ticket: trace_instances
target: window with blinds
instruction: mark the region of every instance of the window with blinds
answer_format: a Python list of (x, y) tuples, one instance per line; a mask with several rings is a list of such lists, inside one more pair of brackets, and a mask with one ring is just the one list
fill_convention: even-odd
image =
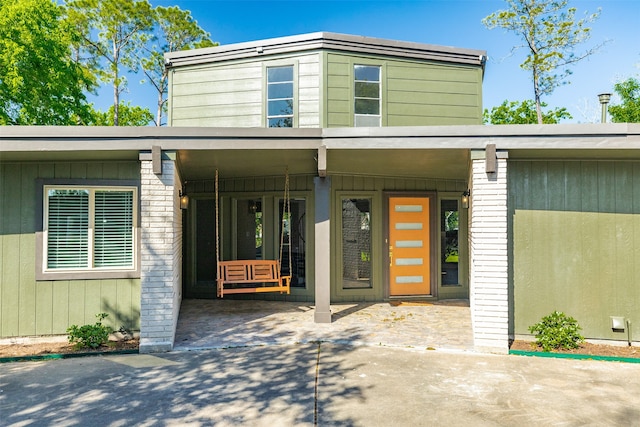
[(45, 193), (46, 201), (46, 269), (53, 270), (131, 269), (135, 267), (134, 256), (135, 208), (136, 188), (55, 188), (47, 187)]

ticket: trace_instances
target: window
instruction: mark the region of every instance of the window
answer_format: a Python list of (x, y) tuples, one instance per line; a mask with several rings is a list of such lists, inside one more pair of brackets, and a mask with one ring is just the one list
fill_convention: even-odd
[(279, 67), (271, 67), (267, 68), (267, 127), (293, 127), (294, 115), (294, 83), (293, 79), (294, 75), (294, 66), (281, 66)]
[(342, 277), (343, 289), (372, 288), (371, 275), (371, 229), (370, 225), (371, 217), (371, 199), (342, 199), (342, 266), (343, 272)]
[[(291, 286), (303, 288), (306, 286), (306, 278), (305, 274), (306, 268), (306, 202), (304, 198), (294, 198), (289, 201), (291, 214), (290, 216), (287, 214), (284, 200), (279, 200), (279, 207), (280, 225), (279, 230), (282, 235), (282, 265), (281, 267), (283, 275), (292, 275)], [(291, 261), (289, 261), (289, 253), (291, 256)]]
[(459, 209), (457, 200), (441, 200), (441, 207), (440, 217), (441, 229), (441, 258), (442, 285), (458, 285), (459, 281), (459, 249), (458, 245), (459, 231)]
[(51, 272), (74, 270), (131, 270), (136, 268), (134, 252), (135, 238), (135, 200), (137, 200), (137, 188), (131, 187), (108, 188), (96, 187), (81, 188), (77, 187), (61, 187), (45, 186), (44, 191), (45, 202), (44, 219), (45, 236), (44, 243), (44, 270)]
[(354, 127), (381, 127), (381, 68), (377, 66), (354, 65), (354, 70)]

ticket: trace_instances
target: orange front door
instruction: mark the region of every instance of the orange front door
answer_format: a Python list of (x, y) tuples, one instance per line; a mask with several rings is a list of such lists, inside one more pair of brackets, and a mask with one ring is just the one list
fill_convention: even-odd
[(430, 243), (429, 223), (430, 225), (430, 197), (389, 197), (389, 232), (388, 241), (390, 285), (390, 296), (419, 295), (427, 295), (431, 294)]

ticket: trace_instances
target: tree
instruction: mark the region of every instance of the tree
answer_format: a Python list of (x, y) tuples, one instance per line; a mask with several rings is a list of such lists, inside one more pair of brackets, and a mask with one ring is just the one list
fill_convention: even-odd
[(84, 93), (94, 87), (94, 83), (79, 65), (72, 60), (70, 47), (73, 39), (78, 36), (63, 20), (63, 9), (52, 0), (0, 0), (0, 125), (62, 125), (81, 124), (89, 120), (90, 106), (87, 102)]
[(102, 81), (113, 85), (113, 125), (120, 125), (119, 115), (120, 95), (126, 88), (127, 81), (125, 76), (121, 74), (121, 67), (132, 72), (137, 72), (139, 63), (137, 58), (137, 54), (148, 40), (153, 23), (152, 9), (147, 0), (70, 0), (67, 4), (69, 21), (73, 23), (82, 36), (82, 41), (79, 47), (79, 51), (87, 52), (90, 57), (85, 59), (86, 63), (95, 66), (95, 70)]
[(157, 109), (155, 122), (156, 126), (161, 126), (163, 113), (166, 107), (167, 98), (168, 76), (165, 66), (164, 53), (195, 48), (214, 46), (219, 45), (210, 40), (210, 34), (203, 30), (192, 17), (189, 11), (184, 11), (176, 7), (156, 7), (154, 11), (155, 26), (152, 42), (145, 49), (147, 55), (140, 60), (142, 68), (147, 80), (155, 89), (157, 93)]
[[(536, 106), (533, 100), (525, 100), (521, 102), (515, 101), (510, 102), (506, 100), (500, 106), (491, 108), (491, 111), (485, 109), (483, 115), (483, 123), (496, 125), (507, 124), (532, 124), (539, 123), (537, 113)], [(563, 119), (571, 119), (572, 117), (566, 108), (556, 108), (556, 109), (542, 113), (542, 124), (557, 124)], [(541, 102), (540, 107), (547, 107), (547, 103)]]
[[(120, 103), (118, 110), (119, 110), (119, 126), (146, 126), (153, 121), (153, 115), (148, 108), (144, 108), (139, 106), (133, 106), (129, 102), (125, 103)], [(114, 126), (114, 106), (110, 106), (107, 112), (101, 111), (94, 111), (91, 124), (97, 126)]]
[(614, 89), (620, 98), (622, 103), (618, 105), (613, 105), (609, 106), (608, 110), (611, 116), (613, 122), (630, 123), (640, 123), (640, 81), (634, 78), (630, 78), (626, 80), (615, 84)]
[(513, 51), (524, 47), (528, 52), (525, 61), (520, 65), (523, 69), (531, 72), (537, 120), (542, 125), (543, 119), (541, 100), (542, 96), (551, 94), (555, 88), (565, 83), (571, 72), (569, 66), (595, 53), (602, 44), (580, 53), (575, 52), (578, 46), (590, 39), (590, 29), (586, 26), (599, 17), (600, 11), (576, 20), (576, 8), (567, 6), (569, 0), (505, 0), (508, 5), (508, 10), (500, 10), (486, 17), (482, 21), (485, 26), (490, 29), (498, 27), (517, 34), (523, 40), (523, 45), (515, 46)]

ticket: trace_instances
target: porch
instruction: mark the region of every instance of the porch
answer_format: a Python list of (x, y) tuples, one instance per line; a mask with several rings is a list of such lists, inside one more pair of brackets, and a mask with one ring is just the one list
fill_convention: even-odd
[(474, 345), (469, 304), (468, 300), (445, 300), (427, 303), (415, 302), (344, 303), (331, 305), (332, 324), (314, 323), (314, 306), (310, 303), (275, 301), (219, 299), (186, 299), (182, 302), (174, 346), (175, 350), (191, 350), (314, 342), (318, 341), (359, 345), (458, 351), (473, 351)]

